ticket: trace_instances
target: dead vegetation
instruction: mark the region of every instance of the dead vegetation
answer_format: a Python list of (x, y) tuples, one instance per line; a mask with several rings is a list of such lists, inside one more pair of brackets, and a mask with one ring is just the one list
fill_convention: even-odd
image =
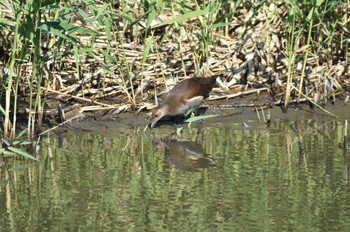
[[(121, 1), (117, 3), (110, 1), (92, 3), (81, 1), (64, 2), (60, 5), (43, 5), (27, 13), (24, 9), (18, 13), (11, 10), (21, 7), (3, 0), (0, 15), (3, 20), (0, 46), (2, 67), (0, 71), (3, 82), (0, 92), (5, 123), (17, 124), (10, 111), (16, 112), (13, 102), (17, 96), (28, 102), (29, 122), (37, 121), (40, 113), (47, 112), (55, 118), (74, 104), (79, 103), (74, 114), (105, 109), (113, 109), (113, 113), (120, 113), (126, 111), (138, 111), (153, 108), (156, 99), (178, 81), (188, 77), (221, 74), (222, 86), (214, 89), (210, 100), (226, 99), (267, 90), (276, 104), (284, 105), (286, 109), (289, 102), (308, 102), (313, 106), (320, 107), (330, 99), (334, 102), (337, 95), (342, 95), (341, 101), (347, 101), (349, 96), (350, 71), (349, 67), (350, 21), (349, 17), (350, 7), (348, 1), (322, 1), (318, 6), (307, 3), (301, 4), (296, 1), (247, 1), (235, 2), (214, 0), (177, 3), (162, 1)], [(17, 20), (23, 20), (17, 29), (14, 23)], [(62, 110), (56, 110), (59, 102)], [(22, 31), (27, 28), (27, 34)]]

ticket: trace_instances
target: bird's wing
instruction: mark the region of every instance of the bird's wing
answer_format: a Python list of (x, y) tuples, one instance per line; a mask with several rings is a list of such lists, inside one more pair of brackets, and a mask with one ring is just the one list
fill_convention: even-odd
[(186, 100), (186, 104), (187, 103), (189, 107), (193, 107), (197, 106), (201, 104), (204, 98), (203, 96), (197, 96)]

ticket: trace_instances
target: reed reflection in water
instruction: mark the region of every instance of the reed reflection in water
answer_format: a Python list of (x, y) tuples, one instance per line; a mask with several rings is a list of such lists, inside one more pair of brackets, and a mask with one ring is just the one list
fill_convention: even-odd
[(233, 123), (215, 127), (184, 129), (181, 138), (176, 138), (169, 136), (174, 130), (173, 126), (150, 130), (145, 133), (138, 133), (131, 129), (118, 129), (110, 127), (100, 134), (85, 132), (66, 132), (59, 136), (51, 135), (43, 139), (40, 152), (40, 162), (18, 159), (2, 159), (0, 166), (0, 216), (0, 231), (38, 231), (42, 230), (59, 231), (85, 230), (106, 231), (128, 230), (147, 231), (161, 230), (172, 231), (211, 231), (215, 230), (262, 231), (306, 231), (315, 230), (350, 231), (350, 190), (348, 180), (348, 158), (343, 148), (344, 140), (344, 122), (308, 120), (301, 121), (273, 120), (270, 126), (254, 121), (246, 121), (247, 127), (239, 123)]

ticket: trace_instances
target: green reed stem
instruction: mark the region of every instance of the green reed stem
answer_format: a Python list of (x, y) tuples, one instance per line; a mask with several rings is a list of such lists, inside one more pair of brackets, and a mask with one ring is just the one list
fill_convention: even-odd
[[(19, 28), (21, 17), (21, 12), (17, 12), (15, 15), (16, 19), (16, 23), (14, 32), (14, 36), (13, 47), (10, 60), (9, 70), (8, 81), (6, 91), (6, 98), (5, 111), (4, 130), (4, 137), (9, 137), (10, 135), (13, 139), (14, 138), (14, 134), (9, 135), (10, 120), (9, 116), (11, 101), (13, 75), (14, 73), (15, 58), (16, 56), (19, 37)], [(16, 111), (12, 113), (16, 114)]]

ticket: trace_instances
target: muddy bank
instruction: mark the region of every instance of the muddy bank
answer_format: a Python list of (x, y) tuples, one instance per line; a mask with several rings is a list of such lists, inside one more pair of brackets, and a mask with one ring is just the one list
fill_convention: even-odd
[[(237, 98), (216, 100), (206, 100), (200, 109), (202, 115), (218, 114), (219, 116), (203, 120), (199, 122), (192, 123), (192, 126), (209, 127), (213, 126), (222, 127), (226, 127), (233, 123), (265, 123), (269, 113), (271, 120), (281, 119), (286, 120), (322, 120), (327, 121), (335, 119), (341, 121), (350, 119), (350, 112), (349, 101), (345, 101), (348, 95), (345, 94), (338, 96), (335, 102), (328, 101), (323, 108), (338, 117), (335, 117), (316, 107), (312, 108), (306, 103), (291, 103), (288, 108), (285, 114), (282, 105), (270, 98), (267, 93), (261, 93), (258, 95), (255, 94)], [(70, 113), (73, 114), (72, 120), (62, 125), (59, 130), (66, 129), (94, 131), (98, 133), (112, 133), (113, 129), (128, 127), (140, 131), (144, 129), (149, 122), (150, 114), (150, 110), (145, 110), (138, 112), (127, 112), (119, 113), (114, 110), (106, 110), (86, 112), (74, 114), (74, 110)], [(170, 117), (162, 120), (157, 128), (152, 129), (170, 127), (178, 127), (186, 125), (181, 117)], [(60, 124), (52, 118), (52, 125)]]

